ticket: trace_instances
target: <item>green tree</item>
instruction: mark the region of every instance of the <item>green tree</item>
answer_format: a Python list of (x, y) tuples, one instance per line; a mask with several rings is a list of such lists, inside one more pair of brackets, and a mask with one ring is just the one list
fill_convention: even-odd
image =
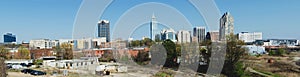
[(271, 50), (269, 52), (270, 57), (271, 56), (272, 56), (276, 55), (275, 51)]
[(9, 54), (8, 48), (7, 50), (4, 46), (0, 46), (0, 57), (5, 58), (3, 59), (8, 59), (9, 58), (8, 54)]
[(181, 56), (181, 49), (182, 51), (181, 46), (180, 44), (176, 44), (176, 54), (177, 52), (178, 56)]
[(135, 41), (131, 41), (131, 45), (132, 47), (136, 47), (140, 46), (140, 41), (138, 40), (133, 40)]
[(278, 56), (284, 56), (282, 55), (286, 53), (286, 50), (282, 48), (279, 48), (278, 52), (277, 53)]
[(230, 34), (227, 38), (226, 55), (224, 56), (226, 56), (224, 68), (223, 68), (222, 72), (226, 75), (230, 77), (236, 77), (240, 76), (241, 72), (239, 67), (241, 67), (243, 66), (239, 66), (238, 62), (239, 63), (243, 64), (243, 62), (239, 60), (247, 55), (246, 53), (246, 49), (241, 46), (246, 44), (244, 42), (239, 40), (232, 34)]
[[(211, 54), (212, 48), (212, 44), (211, 40), (207, 40), (203, 41), (200, 45), (201, 46), (206, 46), (207, 49), (203, 48), (200, 48), (199, 46), (200, 55), (204, 56), (203, 57), (206, 61), (208, 64), (210, 61)], [(200, 58), (200, 60), (201, 60), (201, 59)]]
[(141, 40), (141, 44), (143, 44), (140, 46), (145, 46), (150, 47), (154, 42), (149, 38), (144, 38), (146, 39)]
[(168, 40), (163, 41), (162, 45), (163, 45), (167, 52), (167, 57), (166, 62), (164, 66), (165, 67), (175, 67), (179, 64), (176, 63), (177, 56), (178, 58), (178, 53), (176, 51), (176, 44), (172, 41), (170, 39), (166, 39)]
[(18, 49), (18, 53), (17, 57), (20, 59), (30, 59), (30, 51), (26, 48), (22, 46), (21, 45)]

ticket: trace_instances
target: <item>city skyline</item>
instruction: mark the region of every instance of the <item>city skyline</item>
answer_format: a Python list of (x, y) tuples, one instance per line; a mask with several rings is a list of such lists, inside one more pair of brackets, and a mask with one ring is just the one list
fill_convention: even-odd
[[(46, 0), (40, 1), (30, 0), (22, 1), (12, 0), (10, 1), (4, 1), (0, 3), (0, 8), (2, 11), (0, 20), (2, 21), (1, 25), (0, 34), (4, 34), (10, 32), (17, 36), (17, 42), (25, 41), (28, 42), (32, 39), (42, 38), (57, 39), (68, 39), (72, 38), (72, 33), (73, 25), (76, 15), (81, 3), (81, 0), (63, 1), (56, 1)], [(229, 11), (235, 20), (235, 33), (244, 32), (263, 32), (263, 39), (268, 39), (277, 38), (281, 39), (292, 38), (300, 39), (300, 36), (296, 35), (295, 34), (300, 32), (299, 30), (297, 30), (299, 23), (297, 23), (298, 15), (300, 11), (296, 10), (300, 8), (297, 3), (300, 3), (300, 1), (295, 0), (289, 1), (257, 1), (229, 1), (215, 0), (216, 4), (222, 14)], [(167, 4), (177, 9), (185, 15), (191, 23), (193, 27), (200, 26), (206, 26), (203, 20), (201, 15), (199, 15), (195, 8), (193, 8), (191, 4), (186, 1), (152, 1)], [(111, 21), (112, 29), (120, 15), (132, 6), (149, 1), (131, 1), (127, 2), (121, 1), (114, 1), (107, 9), (99, 20), (104, 19)], [(117, 6), (124, 6), (124, 7), (117, 9), (116, 5)], [(3, 40), (3, 36), (1, 36), (0, 39), (1, 43)], [(174, 6), (176, 5), (184, 5), (182, 6)], [(159, 17), (157, 17), (157, 18), (159, 22)], [(255, 5), (257, 6), (250, 6)]]

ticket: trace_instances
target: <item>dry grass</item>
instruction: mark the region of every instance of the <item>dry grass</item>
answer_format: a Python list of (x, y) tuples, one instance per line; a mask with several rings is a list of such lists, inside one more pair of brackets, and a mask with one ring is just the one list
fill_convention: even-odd
[[(300, 77), (300, 70), (299, 66), (296, 66), (294, 61), (291, 58), (291, 57), (298, 56), (300, 55), (299, 53), (292, 53), (292, 55), (288, 55), (283, 57), (281, 56), (272, 56), (264, 55), (260, 57), (254, 57), (256, 56), (250, 57), (249, 56), (246, 60), (245, 58), (245, 62), (247, 66), (252, 68), (256, 70), (267, 72), (268, 72), (279, 75), (285, 77)], [(276, 61), (272, 63), (267, 63), (268, 59), (272, 59)]]

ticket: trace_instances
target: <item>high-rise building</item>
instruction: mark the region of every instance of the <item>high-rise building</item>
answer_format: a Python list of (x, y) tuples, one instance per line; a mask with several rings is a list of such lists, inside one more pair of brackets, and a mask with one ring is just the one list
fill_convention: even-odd
[(161, 32), (161, 40), (165, 40), (169, 39), (173, 41), (173, 42), (177, 42), (176, 41), (175, 31), (172, 29), (163, 29)]
[(196, 37), (197, 40), (195, 40), (199, 43), (203, 41), (204, 41), (206, 36), (205, 37), (206, 32), (205, 31), (205, 27), (195, 27), (193, 30), (193, 36)]
[(105, 37), (106, 38), (106, 42), (110, 42), (110, 24), (108, 20), (100, 20), (98, 23), (98, 37), (100, 38)]
[(226, 40), (226, 36), (230, 35), (232, 33), (233, 35), (234, 31), (234, 20), (232, 16), (231, 16), (229, 12), (226, 12), (220, 19), (220, 25), (219, 34), (220, 32), (219, 37), (220, 39), (218, 40), (222, 41)]
[(179, 32), (178, 30), (177, 37), (177, 42), (180, 43), (190, 43), (191, 41), (191, 32), (189, 31), (184, 30), (180, 30)]
[(150, 38), (153, 40), (155, 40), (155, 36), (160, 33), (156, 33), (158, 32), (157, 29), (157, 23), (155, 15), (153, 13), (152, 18), (150, 24)]
[(16, 35), (14, 35), (11, 33), (6, 33), (6, 35), (5, 33), (3, 37), (4, 39), (4, 43), (15, 43), (16, 41)]
[(240, 41), (241, 40), (247, 43), (250, 43), (255, 41), (256, 40), (262, 40), (262, 32), (252, 32), (254, 33), (246, 32), (240, 32), (242, 33), (238, 33), (238, 37)]

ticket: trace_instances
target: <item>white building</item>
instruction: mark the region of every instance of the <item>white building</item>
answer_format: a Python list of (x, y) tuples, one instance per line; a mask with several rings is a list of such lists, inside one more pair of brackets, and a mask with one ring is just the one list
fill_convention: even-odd
[(161, 32), (161, 40), (165, 40), (169, 39), (173, 41), (174, 42), (178, 41), (176, 40), (175, 31), (172, 29), (163, 29)]
[(178, 30), (177, 37), (177, 43), (190, 43), (191, 41), (191, 32), (189, 31), (184, 30), (180, 30), (179, 32)]
[(281, 46), (294, 47), (298, 45), (299, 45), (299, 40), (293, 39), (268, 39), (268, 41), (267, 39), (265, 43), (264, 41), (264, 46)]
[(56, 47), (54, 46), (58, 45), (59, 42), (58, 41), (54, 41), (47, 39), (38, 39), (34, 40), (30, 40), (29, 44), (29, 48), (38, 49), (52, 49), (52, 47)]
[(206, 34), (205, 27), (195, 27), (193, 30), (193, 36), (196, 37), (197, 40), (194, 40), (199, 43), (205, 40), (206, 35), (204, 34)]
[(154, 14), (153, 14), (151, 19), (150, 28), (150, 39), (155, 40), (156, 36), (155, 38), (155, 35), (160, 33), (158, 32), (160, 31), (156, 31), (158, 30), (156, 18)]
[(242, 47), (246, 48), (246, 50), (247, 50), (249, 55), (253, 55), (264, 54), (266, 53), (265, 49), (266, 48), (262, 46), (250, 45), (246, 45)]
[(92, 44), (92, 39), (78, 39), (77, 42), (77, 46), (76, 44), (77, 48), (78, 49), (91, 49), (93, 47)]
[(247, 43), (252, 42), (254, 42), (256, 40), (262, 40), (262, 32), (252, 32), (254, 33), (246, 32), (240, 32), (242, 33), (238, 33), (238, 37), (240, 41), (241, 40)]
[(102, 37), (100, 38), (96, 38), (92, 39), (92, 42), (95, 43), (91, 45), (95, 46), (100, 46), (101, 44), (106, 42), (106, 37)]

